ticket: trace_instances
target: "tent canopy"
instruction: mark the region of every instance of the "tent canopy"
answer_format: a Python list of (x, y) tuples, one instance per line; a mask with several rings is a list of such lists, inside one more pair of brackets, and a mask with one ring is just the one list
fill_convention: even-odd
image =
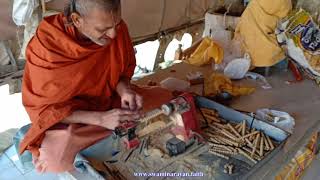
[[(123, 19), (127, 22), (132, 38), (137, 39), (143, 39), (143, 38), (157, 33), (161, 31), (197, 21), (203, 18), (206, 11), (213, 6), (215, 0), (122, 0), (122, 13)], [(0, 2), (0, 32), (1, 36), (0, 39), (7, 39), (15, 36), (15, 27), (11, 16), (13, 0), (4, 0)], [(63, 11), (65, 4), (70, 0), (52, 0), (46, 4), (46, 9), (50, 10)]]
[[(131, 36), (135, 39), (140, 39), (157, 33), (161, 31), (197, 21), (203, 18), (205, 13), (209, 8), (213, 6), (213, 0), (122, 0), (122, 14), (123, 18), (126, 22), (128, 24)], [(62, 11), (65, 4), (69, 0), (53, 0), (47, 4), (47, 8), (55, 10)]]

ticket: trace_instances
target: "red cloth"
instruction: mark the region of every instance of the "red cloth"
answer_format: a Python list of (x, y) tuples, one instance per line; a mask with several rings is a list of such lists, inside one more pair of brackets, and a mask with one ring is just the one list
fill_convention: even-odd
[[(122, 21), (118, 30), (117, 28), (117, 36), (108, 46), (102, 47), (93, 43), (87, 44), (83, 44), (78, 41), (75, 28), (72, 26), (65, 26), (65, 19), (63, 13), (45, 18), (40, 24), (35, 35), (30, 42), (26, 51), (26, 58), (27, 60), (23, 80), (22, 93), (23, 103), (32, 122), (32, 125), (20, 145), (20, 154), (26, 150), (30, 150), (35, 157), (39, 156), (39, 150), (45, 131), (71, 114), (74, 110), (103, 111), (108, 110), (112, 108), (112, 96), (118, 82), (121, 77), (131, 78), (133, 74), (135, 66), (135, 55), (126, 24)], [(108, 131), (100, 127), (90, 127), (96, 130), (95, 141), (103, 138), (109, 134)], [(94, 143), (94, 141), (84, 145), (88, 146)]]

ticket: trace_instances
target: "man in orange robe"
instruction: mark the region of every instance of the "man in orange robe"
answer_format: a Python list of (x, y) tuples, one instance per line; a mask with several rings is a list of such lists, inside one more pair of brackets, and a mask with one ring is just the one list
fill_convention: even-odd
[[(121, 18), (120, 5), (120, 0), (72, 0), (66, 9), (65, 13), (47, 17), (40, 24), (35, 35), (28, 45), (26, 52), (26, 63), (22, 89), (23, 103), (32, 122), (31, 126), (20, 144), (20, 154), (27, 150), (32, 153), (34, 165), (39, 172), (61, 172), (73, 169), (73, 162), (76, 154), (82, 150), (106, 138), (123, 121), (140, 119), (141, 113), (143, 92), (139, 96), (130, 86), (130, 80), (134, 72), (135, 65), (135, 55), (126, 24)], [(167, 93), (162, 97), (169, 97)]]

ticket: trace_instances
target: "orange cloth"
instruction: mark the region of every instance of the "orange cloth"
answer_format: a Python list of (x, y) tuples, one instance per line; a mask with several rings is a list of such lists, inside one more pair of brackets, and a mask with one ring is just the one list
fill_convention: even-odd
[(37, 171), (43, 173), (59, 173), (67, 171), (70, 171), (74, 169), (74, 160), (77, 153), (106, 136), (106, 130), (100, 127), (92, 126), (77, 124), (73, 124), (67, 125), (59, 123), (45, 132), (45, 135), (39, 149), (39, 156), (33, 156), (33, 163)]
[[(32, 125), (20, 145), (20, 154), (26, 150), (30, 150), (34, 156), (39, 156), (39, 148), (44, 137), (44, 132), (71, 114), (74, 110), (105, 111), (112, 108), (112, 97), (117, 84), (121, 77), (131, 78), (133, 74), (135, 66), (135, 55), (126, 24), (122, 21), (117, 32), (117, 36), (108, 46), (102, 47), (92, 43), (83, 44), (78, 42), (75, 28), (72, 26), (65, 26), (65, 19), (62, 13), (44, 19), (40, 24), (35, 35), (30, 42), (26, 51), (26, 63), (23, 81), (22, 93), (23, 103), (32, 122)], [(108, 135), (108, 131), (97, 127), (100, 131), (96, 136), (97, 140), (103, 138)], [(95, 142), (90, 142), (87, 146)]]
[[(101, 127), (92, 126), (76, 124), (66, 125), (59, 123), (45, 132), (45, 135), (39, 149), (40, 154), (38, 157), (33, 155), (33, 162), (38, 172), (46, 173), (47, 172), (56, 173), (60, 173), (66, 171), (70, 171), (74, 169), (73, 163), (77, 153), (101, 139), (106, 136), (106, 130)], [(158, 87), (149, 87), (140, 88), (133, 86), (133, 89), (143, 96), (144, 100), (144, 111), (148, 111), (157, 108), (162, 104), (168, 102), (172, 97), (171, 92)], [(107, 160), (100, 156), (99, 160)], [(159, 98), (154, 99), (155, 94)]]

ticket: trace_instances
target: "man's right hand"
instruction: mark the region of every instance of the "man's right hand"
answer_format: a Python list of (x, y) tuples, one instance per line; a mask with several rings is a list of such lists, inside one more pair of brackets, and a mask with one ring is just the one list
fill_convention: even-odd
[(113, 109), (105, 112), (100, 112), (99, 117), (99, 126), (101, 126), (111, 130), (113, 130), (117, 127), (120, 126), (121, 123), (125, 121), (137, 120), (143, 117), (139, 111), (133, 111), (121, 109)]

